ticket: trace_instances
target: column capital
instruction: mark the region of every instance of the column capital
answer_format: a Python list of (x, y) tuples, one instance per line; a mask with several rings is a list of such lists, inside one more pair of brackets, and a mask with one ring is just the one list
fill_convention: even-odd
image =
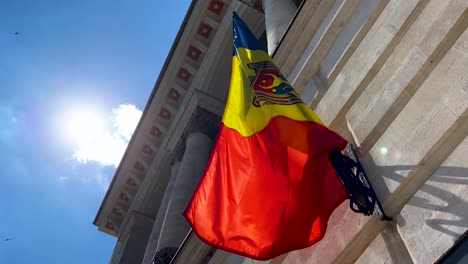
[(265, 0), (242, 0), (240, 1), (247, 5), (263, 13), (264, 11), (263, 7), (264, 5)]
[(186, 142), (190, 134), (196, 133), (200, 133), (204, 134), (214, 141), (217, 135), (219, 128), (221, 124), (221, 117), (201, 107), (197, 107), (197, 108), (192, 115), (181, 137), (173, 151), (173, 161), (180, 161), (185, 151)]

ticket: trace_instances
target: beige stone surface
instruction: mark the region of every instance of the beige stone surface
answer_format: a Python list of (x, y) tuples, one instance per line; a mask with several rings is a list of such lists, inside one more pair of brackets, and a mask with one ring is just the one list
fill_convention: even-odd
[[(292, 72), (289, 77), (296, 90), (299, 92), (302, 90), (318, 71), (321, 63), (328, 53), (348, 22), (354, 12), (361, 2), (361, 0), (348, 0), (343, 2), (335, 13), (330, 13), (330, 24), (323, 24), (325, 27), (322, 34), (314, 36), (309, 46), (304, 53)], [(316, 42), (313, 41), (316, 37)]]
[[(288, 75), (288, 79), (294, 86), (297, 91), (299, 83), (295, 82), (298, 78), (303, 66), (307, 63), (311, 54), (320, 46), (320, 42), (327, 33), (327, 32), (340, 10), (343, 10), (344, 0), (337, 0), (329, 2), (333, 4), (328, 12), (322, 15), (326, 15), (319, 25), (316, 31), (310, 39), (305, 45), (306, 45), (305, 49), (300, 54), (298, 59), (291, 70)], [(297, 54), (292, 50), (290, 58)], [(317, 73), (311, 71), (309, 77)], [(301, 86), (299, 90), (303, 90)]]
[[(468, 61), (468, 52), (453, 47), (442, 60), (400, 113), (372, 148), (369, 155), (373, 158), (369, 158), (365, 165), (369, 173), (374, 179), (373, 183), (378, 193), (382, 194), (381, 198), (385, 199), (389, 194), (393, 192), (407, 175), (412, 172), (433, 146), (461, 115), (466, 110), (468, 99), (465, 87), (456, 82), (446, 80), (458, 80), (466, 76)], [(465, 104), (458, 103), (459, 109), (451, 109), (455, 107), (446, 103), (455, 100), (459, 100), (464, 97)], [(468, 32), (465, 32), (457, 42), (464, 44), (468, 37)]]
[(455, 150), (435, 173), (430, 178), (402, 210), (401, 215), (398, 219), (399, 230), (409, 250), (411, 255), (416, 263), (431, 263), (438, 259), (444, 252), (452, 246), (456, 239), (468, 229), (468, 137)]
[(389, 224), (388, 227), (377, 236), (363, 253), (355, 263), (358, 264), (369, 264), (373, 263), (390, 264), (408, 264), (413, 263), (410, 255), (405, 246), (397, 229), (395, 224)]
[(352, 125), (357, 142), (363, 142), (368, 135), (377, 124), (400, 94), (407, 86), (421, 68), (437, 46), (433, 44), (433, 48), (424, 52), (421, 46), (424, 45), (426, 37), (434, 36), (433, 31), (437, 28), (443, 27), (444, 30), (439, 30), (437, 37), (432, 37), (435, 44), (439, 44), (464, 10), (462, 1), (432, 1), (425, 8), (391, 55), (369, 85), (362, 95), (352, 107), (347, 115), (348, 122)]
[(367, 249), (355, 263), (358, 264), (368, 264), (372, 263), (391, 264), (397, 264), (397, 262), (393, 261), (389, 251), (385, 245), (385, 241), (381, 234), (379, 234)]
[(306, 1), (301, 11), (295, 21), (297, 22), (292, 25), (285, 38), (277, 50), (274, 56), (275, 63), (280, 66), (282, 72), (287, 76), (290, 74), (307, 47), (309, 43), (317, 32), (322, 23), (337, 0), (311, 0)]
[(351, 95), (373, 65), (377, 60), (383, 51), (391, 41), (419, 1), (414, 0), (392, 1), (386, 6), (381, 15), (350, 59), (336, 79), (330, 86), (327, 92), (314, 111), (321, 117), (325, 124), (330, 124)]
[(325, 76), (329, 77), (343, 56), (347, 51), (351, 44), (359, 34), (368, 21), (372, 15), (375, 11), (379, 12), (382, 10), (376, 10), (382, 2), (389, 2), (385, 0), (363, 0), (352, 14), (349, 20), (345, 25), (342, 32), (339, 35), (336, 40), (331, 46), (330, 50), (323, 60), (320, 65), (320, 72)]
[[(328, 84), (333, 83), (337, 76), (342, 70), (347, 63), (350, 58), (354, 53), (357, 48), (373, 26), (376, 21), (380, 16), (387, 5), (391, 0), (380, 0), (378, 4), (373, 10), (371, 14), (367, 17), (366, 22), (360, 28), (358, 33), (352, 37), (353, 39), (346, 48), (346, 50), (344, 53), (340, 54), (340, 58), (334, 66), (330, 73), (326, 75), (326, 71), (321, 70), (322, 74), (327, 76)], [(368, 6), (372, 9), (372, 4)], [(330, 51), (331, 54), (334, 51)], [(366, 4), (365, 2), (361, 4)]]

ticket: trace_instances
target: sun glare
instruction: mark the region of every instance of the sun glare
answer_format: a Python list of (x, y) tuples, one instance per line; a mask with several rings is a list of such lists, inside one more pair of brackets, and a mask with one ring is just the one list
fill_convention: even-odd
[(55, 127), (63, 140), (63, 144), (68, 149), (72, 151), (72, 159), (84, 164), (92, 162), (105, 166), (112, 166), (116, 167), (119, 163), (136, 126), (143, 112), (131, 104), (121, 104), (106, 112), (99, 111), (98, 109), (90, 106), (69, 107), (66, 111), (60, 112), (60, 116), (57, 117)]
[(104, 121), (99, 113), (88, 110), (75, 110), (66, 115), (65, 126), (65, 135), (71, 142), (73, 144), (79, 145), (96, 143), (105, 131)]

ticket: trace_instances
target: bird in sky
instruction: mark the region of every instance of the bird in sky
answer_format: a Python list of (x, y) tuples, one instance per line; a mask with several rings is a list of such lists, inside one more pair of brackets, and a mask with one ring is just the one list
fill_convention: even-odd
[(3, 241), (9, 241), (13, 239), (11, 238), (7, 238), (3, 239)]

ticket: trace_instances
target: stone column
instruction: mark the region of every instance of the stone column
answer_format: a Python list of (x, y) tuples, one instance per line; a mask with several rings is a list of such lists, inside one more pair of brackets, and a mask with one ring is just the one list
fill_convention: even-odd
[(282, 38), (295, 14), (297, 7), (293, 0), (263, 0), (263, 7), (265, 14), (265, 25), (267, 38), (268, 48), (268, 53), (272, 55)]
[(150, 237), (143, 260), (142, 264), (151, 264), (156, 252), (158, 242), (166, 212), (169, 200), (177, 174), (179, 166), (180, 166), (180, 162), (176, 162), (176, 163), (172, 165), (170, 178), (166, 189), (164, 195), (162, 202), (157, 214)]
[(118, 240), (114, 248), (113, 253), (109, 262), (109, 264), (119, 264), (122, 256), (122, 252), (124, 247), (124, 245), (123, 241), (119, 240)]
[(211, 139), (206, 135), (200, 132), (196, 132), (189, 135), (186, 141), (186, 149), (177, 174), (169, 201), (157, 248), (158, 251), (166, 251), (169, 249), (177, 249), (181, 244), (190, 229), (190, 227), (182, 214), (186, 207), (203, 173), (208, 160), (212, 145)]
[(130, 220), (128, 224), (129, 231), (128, 229), (129, 234), (120, 259), (119, 264), (129, 264), (140, 263), (142, 262), (146, 247), (153, 224), (154, 220), (146, 216), (135, 212), (133, 212)]

